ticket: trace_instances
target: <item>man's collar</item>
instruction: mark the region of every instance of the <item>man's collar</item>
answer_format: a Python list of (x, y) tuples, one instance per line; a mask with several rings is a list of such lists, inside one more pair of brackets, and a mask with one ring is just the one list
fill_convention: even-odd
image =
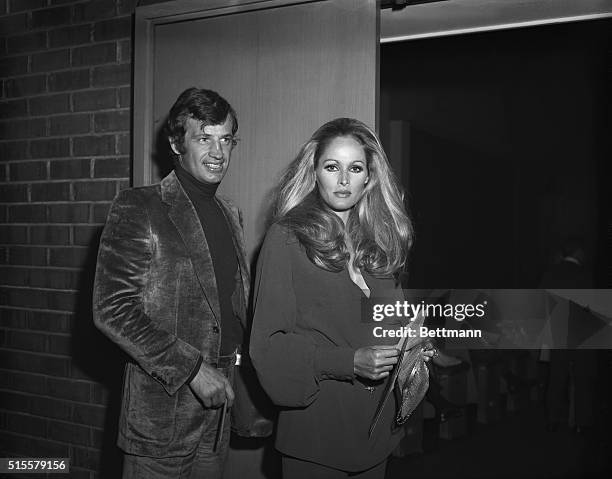
[(176, 200), (177, 196), (184, 195), (183, 191), (178, 179), (174, 170), (172, 170), (166, 177), (162, 179), (161, 183), (161, 191), (162, 199), (165, 203), (169, 204), (173, 204)]

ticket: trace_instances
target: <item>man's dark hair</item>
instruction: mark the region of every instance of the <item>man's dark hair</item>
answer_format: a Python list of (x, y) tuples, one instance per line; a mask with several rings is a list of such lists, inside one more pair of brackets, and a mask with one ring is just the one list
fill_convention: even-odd
[(238, 129), (238, 122), (236, 113), (229, 103), (215, 91), (191, 87), (181, 93), (170, 110), (166, 124), (166, 135), (176, 146), (180, 152), (184, 152), (184, 145), (185, 127), (188, 117), (203, 122), (203, 125), (219, 125), (224, 123), (228, 116), (232, 118), (232, 133), (234, 136)]

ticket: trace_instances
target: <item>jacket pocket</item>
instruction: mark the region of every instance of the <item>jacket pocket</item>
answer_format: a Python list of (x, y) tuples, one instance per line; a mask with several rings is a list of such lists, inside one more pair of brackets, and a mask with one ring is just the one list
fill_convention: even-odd
[(127, 369), (124, 402), (126, 437), (131, 440), (148, 443), (152, 445), (160, 446), (169, 444), (174, 436), (176, 423), (177, 395), (169, 396), (162, 386), (150, 377), (136, 365), (130, 364)]

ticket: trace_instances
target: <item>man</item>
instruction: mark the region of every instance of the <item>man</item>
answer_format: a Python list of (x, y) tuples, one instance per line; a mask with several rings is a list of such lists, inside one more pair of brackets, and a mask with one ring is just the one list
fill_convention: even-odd
[(125, 453), (123, 476), (133, 478), (220, 478), (229, 440), (230, 417), (224, 413), (234, 401), (233, 370), (243, 338), (249, 281), (239, 210), (228, 201), (215, 195), (217, 188), (227, 172), (238, 126), (236, 114), (227, 101), (213, 91), (191, 88), (179, 95), (169, 114), (166, 131), (175, 159), (175, 168), (160, 184), (121, 191), (112, 205), (100, 243), (94, 290), (94, 323), (131, 357), (125, 371), (118, 443)]

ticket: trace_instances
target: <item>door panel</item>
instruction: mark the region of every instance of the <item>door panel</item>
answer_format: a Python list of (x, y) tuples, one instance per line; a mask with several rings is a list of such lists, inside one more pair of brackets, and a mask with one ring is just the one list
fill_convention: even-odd
[[(148, 134), (138, 134), (136, 119), (141, 118), (135, 111), (135, 170), (137, 161), (147, 161), (165, 154), (165, 139), (158, 134), (169, 109), (180, 92), (191, 85), (216, 90), (230, 102), (238, 113), (240, 141), (232, 156), (232, 163), (219, 191), (234, 200), (243, 211), (247, 246), (251, 253), (267, 229), (265, 221), (271, 192), (282, 170), (293, 158), (301, 144), (306, 141), (318, 126), (335, 117), (351, 115), (375, 127), (378, 71), (378, 14), (375, 0), (334, 0), (304, 3), (274, 1), (244, 4), (242, 9), (235, 7), (237, 1), (227, 2), (233, 7), (204, 10), (198, 17), (191, 10), (187, 19), (164, 11), (166, 16), (150, 23), (146, 35), (137, 35), (136, 58), (143, 62), (138, 50), (138, 38), (148, 38), (152, 79), (149, 108), (152, 119), (145, 118), (143, 129), (150, 128)], [(152, 166), (142, 179), (135, 177), (135, 184), (159, 181), (162, 170)], [(135, 93), (135, 103), (146, 100), (147, 95)], [(139, 87), (137, 68), (135, 84)]]

